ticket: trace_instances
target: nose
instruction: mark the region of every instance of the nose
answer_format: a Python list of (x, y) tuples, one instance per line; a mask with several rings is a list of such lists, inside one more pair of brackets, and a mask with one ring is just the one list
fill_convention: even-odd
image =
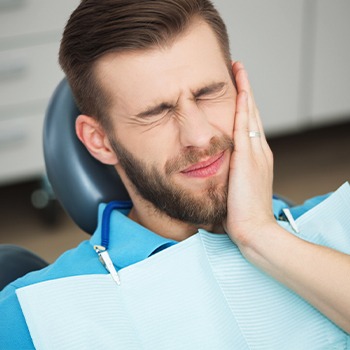
[(190, 103), (182, 112), (182, 116), (179, 127), (180, 141), (183, 147), (207, 148), (210, 143), (210, 141), (215, 135), (215, 131), (213, 127), (210, 123), (209, 119), (206, 115), (195, 103)]

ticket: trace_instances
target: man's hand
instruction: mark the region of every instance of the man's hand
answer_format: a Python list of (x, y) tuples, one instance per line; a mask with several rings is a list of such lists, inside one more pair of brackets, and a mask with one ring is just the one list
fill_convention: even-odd
[[(273, 170), (273, 158), (272, 153), (267, 143), (259, 115), (245, 69), (240, 62), (235, 62), (232, 67), (234, 76), (237, 84), (237, 98), (235, 120), (233, 134), (234, 150), (231, 157), (228, 194), (228, 213), (226, 222), (224, 224), (226, 231), (234, 242), (239, 246), (241, 250), (250, 245), (255, 236), (263, 226), (276, 224), (272, 212), (272, 192)], [(260, 137), (250, 137), (249, 132), (259, 132)]]
[[(255, 265), (289, 288), (293, 290), (323, 313), (344, 330), (350, 334), (350, 283), (349, 275), (350, 267), (350, 256), (329, 248), (305, 241), (283, 229), (277, 223), (273, 216), (272, 207), (273, 156), (266, 140), (247, 76), (242, 64), (238, 62), (233, 64), (233, 72), (236, 80), (238, 93), (235, 120), (233, 134), (234, 150), (231, 157), (228, 196), (228, 215), (224, 225), (227, 233), (237, 245), (244, 256)], [(259, 132), (261, 137), (249, 137), (249, 131)]]

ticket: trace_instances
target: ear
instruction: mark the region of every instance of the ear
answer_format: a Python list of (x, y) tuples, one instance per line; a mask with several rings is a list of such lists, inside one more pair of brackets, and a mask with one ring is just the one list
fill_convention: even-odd
[(105, 164), (111, 165), (115, 165), (118, 163), (118, 159), (116, 155), (111, 146), (106, 133), (99, 122), (95, 118), (85, 115), (79, 115), (76, 120), (76, 125), (75, 123), (77, 137), (85, 146), (92, 156), (101, 162)]

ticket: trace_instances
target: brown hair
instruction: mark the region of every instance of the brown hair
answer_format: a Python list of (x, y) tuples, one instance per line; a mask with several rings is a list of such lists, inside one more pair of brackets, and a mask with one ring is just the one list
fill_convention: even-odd
[(107, 116), (108, 102), (108, 94), (103, 91), (94, 77), (94, 66), (99, 58), (108, 53), (142, 50), (169, 45), (180, 35), (186, 31), (195, 19), (200, 19), (208, 23), (217, 38), (227, 65), (230, 66), (229, 41), (225, 24), (217, 11), (209, 0), (83, 0), (72, 14), (64, 30), (59, 53), (59, 61), (71, 87), (80, 111), (85, 114), (96, 117), (104, 127), (109, 127), (109, 121)]

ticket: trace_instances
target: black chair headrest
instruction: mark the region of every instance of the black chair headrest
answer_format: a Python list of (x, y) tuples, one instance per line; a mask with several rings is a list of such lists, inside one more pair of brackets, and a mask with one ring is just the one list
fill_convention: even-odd
[(47, 175), (54, 192), (63, 207), (80, 228), (90, 234), (95, 231), (97, 224), (97, 211), (99, 203), (115, 200), (127, 202), (130, 198), (114, 167), (102, 164), (92, 157), (77, 137), (75, 131), (75, 120), (80, 113), (75, 103), (71, 90), (67, 81), (63, 79), (54, 92), (47, 110), (44, 124), (43, 137), (44, 156), (45, 160)]

